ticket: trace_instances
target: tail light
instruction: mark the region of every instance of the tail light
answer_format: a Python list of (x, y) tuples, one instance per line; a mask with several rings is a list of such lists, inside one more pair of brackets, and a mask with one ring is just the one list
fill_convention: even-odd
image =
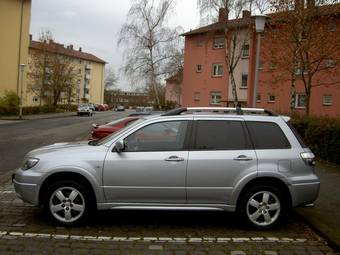
[(304, 153), (300, 153), (301, 157), (304, 161), (307, 164), (311, 166), (315, 166), (315, 157), (313, 153), (311, 152), (302, 152)]

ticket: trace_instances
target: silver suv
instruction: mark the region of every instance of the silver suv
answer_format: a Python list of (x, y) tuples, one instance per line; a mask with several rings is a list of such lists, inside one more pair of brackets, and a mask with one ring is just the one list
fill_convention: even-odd
[(236, 211), (250, 224), (261, 229), (272, 227), (279, 222), (290, 208), (313, 202), (318, 194), (320, 181), (314, 172), (314, 155), (305, 145), (290, 125), (289, 117), (279, 116), (267, 110), (262, 109), (218, 108), (179, 108), (158, 116), (148, 117), (139, 120), (111, 136), (95, 142), (59, 143), (34, 150), (27, 154), (21, 167), (13, 176), (15, 190), (20, 198), (35, 205), (42, 205), (53, 220), (63, 225), (74, 225), (84, 220), (96, 209), (144, 209), (189, 210), (215, 210)]

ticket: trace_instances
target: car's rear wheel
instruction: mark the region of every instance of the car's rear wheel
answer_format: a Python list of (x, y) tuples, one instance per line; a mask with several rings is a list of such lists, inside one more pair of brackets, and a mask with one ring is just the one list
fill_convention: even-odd
[(58, 181), (52, 185), (47, 189), (46, 196), (44, 202), (44, 206), (50, 218), (57, 223), (62, 225), (69, 226), (76, 225), (84, 221), (89, 215), (93, 208), (92, 204), (91, 197), (84, 185), (83, 184), (70, 180), (68, 181)]
[(242, 218), (250, 225), (258, 229), (268, 229), (273, 227), (279, 223), (282, 219), (285, 214), (286, 209), (285, 206), (285, 201), (283, 193), (277, 188), (273, 186), (267, 185), (261, 185), (250, 188), (243, 195), (240, 203), (239, 208)]

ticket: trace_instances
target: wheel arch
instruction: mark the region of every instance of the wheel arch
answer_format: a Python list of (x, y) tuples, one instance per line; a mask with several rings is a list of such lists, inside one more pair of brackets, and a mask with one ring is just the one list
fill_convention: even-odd
[(86, 187), (91, 195), (91, 197), (96, 205), (98, 198), (94, 188), (93, 185), (89, 179), (83, 175), (79, 173), (70, 171), (64, 171), (62, 172), (57, 172), (53, 173), (46, 178), (42, 183), (39, 190), (39, 205), (42, 205), (44, 198), (45, 192), (50, 185), (56, 181), (69, 180), (75, 181), (80, 183)]
[(276, 177), (262, 176), (263, 177), (258, 177), (253, 179), (249, 181), (239, 190), (236, 201), (236, 209), (238, 209), (241, 200), (246, 191), (250, 188), (259, 185), (268, 185), (273, 186), (278, 188), (283, 192), (284, 196), (288, 203), (287, 203), (291, 208), (292, 204), (292, 199), (290, 191), (286, 183), (281, 179)]

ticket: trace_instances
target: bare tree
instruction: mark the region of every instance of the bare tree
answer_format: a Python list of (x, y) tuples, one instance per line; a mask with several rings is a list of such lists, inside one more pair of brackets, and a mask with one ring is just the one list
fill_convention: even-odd
[(39, 37), (39, 41), (44, 44), (41, 51), (34, 51), (29, 55), (31, 56), (29, 64), (29, 70), (28, 74), (29, 80), (27, 88), (29, 92), (33, 92), (39, 99), (39, 103), (41, 107), (42, 101), (48, 88), (48, 78), (49, 74), (47, 72), (50, 62), (50, 55), (47, 48), (48, 46), (47, 41), (53, 40), (53, 36), (51, 30), (42, 30)]
[(124, 46), (125, 50), (124, 59), (124, 72), (129, 79), (134, 83), (138, 81), (146, 84), (147, 91), (151, 91), (158, 107), (161, 107), (161, 102), (159, 90), (159, 84), (161, 79), (166, 73), (164, 69), (165, 64), (177, 54), (172, 50), (177, 48), (179, 40), (179, 28), (172, 29), (166, 26), (167, 18), (173, 4), (173, 0), (160, 0), (157, 5), (155, 1), (141, 0), (136, 0), (133, 3), (127, 15), (126, 23), (122, 26), (118, 43), (119, 46)]
[[(246, 9), (251, 10), (252, 0), (197, 0), (197, 4), (200, 12), (201, 18), (206, 20), (210, 20), (219, 13), (224, 15), (224, 20), (220, 20), (224, 25), (225, 51), (225, 59), (231, 85), (234, 105), (238, 104), (237, 84), (235, 80), (235, 70), (242, 56), (242, 51), (244, 46), (249, 43), (250, 21), (250, 14), (249, 19), (248, 26), (245, 27), (241, 21), (242, 11)], [(235, 19), (232, 27), (228, 25), (229, 21), (229, 16), (233, 16)], [(228, 89), (229, 81), (226, 85)]]
[[(331, 0), (327, 1), (321, 0), (308, 0), (306, 7), (303, 1), (296, 0), (292, 2), (276, 0), (272, 2), (272, 7), (277, 13), (272, 15), (272, 19), (269, 32), (274, 35), (270, 40), (272, 50), (271, 57), (276, 66), (275, 78), (278, 82), (286, 80), (290, 80), (291, 94), (291, 111), (295, 108), (296, 88), (296, 84), (302, 82), (305, 94), (306, 114), (309, 115), (310, 111), (310, 101), (312, 93), (314, 87), (325, 85), (340, 85), (339, 72), (336, 67), (340, 65), (340, 42), (339, 38), (332, 30), (331, 26), (335, 19), (335, 9), (340, 7), (334, 4), (337, 0)], [(332, 77), (331, 81), (325, 78)]]
[(115, 89), (117, 85), (118, 79), (119, 79), (116, 74), (113, 68), (111, 67), (110, 67), (106, 69), (105, 76), (105, 91), (107, 91)]
[(56, 106), (62, 95), (65, 95), (69, 105), (74, 97), (74, 92), (78, 75), (74, 59), (59, 53), (59, 47), (53, 47), (54, 42), (53, 41), (52, 32), (41, 32), (40, 38), (41, 48), (33, 51), (31, 55), (32, 59), (29, 65), (29, 70), (28, 74), (29, 78), (29, 82), (28, 89), (40, 97), (40, 104), (42, 104), (42, 99), (50, 95), (50, 103)]

